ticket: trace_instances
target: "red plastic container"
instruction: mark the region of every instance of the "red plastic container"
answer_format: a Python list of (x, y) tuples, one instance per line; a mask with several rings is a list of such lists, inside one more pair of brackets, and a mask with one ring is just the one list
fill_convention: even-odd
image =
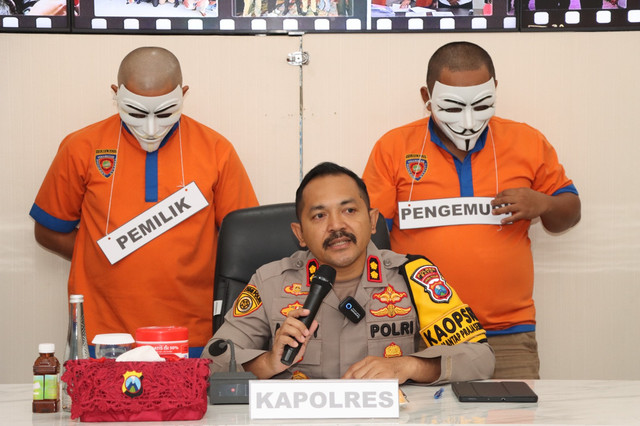
[(188, 329), (185, 327), (167, 326), (143, 327), (137, 329), (135, 334), (136, 346), (141, 346), (148, 345), (153, 347), (160, 356), (169, 359), (183, 359), (188, 358), (189, 349), (188, 338)]

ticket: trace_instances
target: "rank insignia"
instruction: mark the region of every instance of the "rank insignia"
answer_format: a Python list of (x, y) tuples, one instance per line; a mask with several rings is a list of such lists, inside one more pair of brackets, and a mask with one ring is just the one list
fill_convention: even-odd
[(312, 280), (313, 276), (316, 272), (319, 266), (319, 264), (317, 260), (316, 259), (312, 259), (308, 261), (307, 266), (307, 286), (310, 286), (311, 278)]
[(294, 380), (306, 380), (310, 378), (305, 374), (298, 370), (297, 370), (293, 372), (291, 379)]
[(400, 357), (403, 355), (402, 352), (401, 348), (399, 346), (392, 342), (391, 344), (387, 346), (384, 350), (384, 355), (382, 355), (386, 358)]
[(448, 303), (452, 296), (452, 292), (438, 268), (434, 265), (424, 265), (417, 269), (411, 276), (411, 280), (423, 287), (425, 292), (428, 293), (432, 301), (436, 303)]
[(133, 398), (139, 396), (143, 393), (142, 381), (143, 377), (143, 373), (134, 371), (128, 371), (123, 374), (124, 379), (122, 386), (122, 392), (126, 395)]
[(298, 301), (295, 302), (295, 303), (287, 305), (286, 307), (281, 309), (280, 312), (283, 316), (287, 317), (289, 312), (292, 310), (300, 309), (304, 306)]
[(117, 152), (116, 150), (96, 150), (95, 157), (95, 161), (99, 172), (106, 178), (108, 178), (114, 173), (116, 164)]
[(398, 292), (389, 284), (382, 292), (373, 294), (372, 297), (387, 305), (385, 307), (375, 310), (370, 310), (371, 314), (377, 317), (381, 317), (386, 316), (390, 318), (397, 316), (402, 316), (411, 312), (412, 307), (410, 306), (406, 308), (396, 306), (395, 304), (407, 296), (407, 293), (403, 292)]
[(369, 256), (367, 263), (368, 267), (368, 282), (376, 282), (378, 283), (382, 282), (382, 278), (380, 270), (380, 263), (379, 259), (375, 256)]
[(407, 154), (405, 157), (405, 165), (408, 173), (410, 177), (416, 181), (420, 181), (420, 180), (424, 175), (428, 167), (427, 159), (425, 155), (411, 154)]
[(234, 303), (233, 312), (233, 317), (242, 317), (247, 315), (253, 312), (259, 308), (262, 304), (261, 299), (259, 293), (257, 289), (253, 284), (248, 284), (243, 290)]
[(301, 283), (294, 283), (284, 288), (284, 292), (290, 294), (297, 296), (302, 295), (306, 295), (310, 292), (306, 291), (302, 291), (302, 287)]

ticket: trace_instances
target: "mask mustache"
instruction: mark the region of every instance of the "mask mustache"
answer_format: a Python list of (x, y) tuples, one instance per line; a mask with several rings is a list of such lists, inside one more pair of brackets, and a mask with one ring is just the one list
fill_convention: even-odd
[(338, 231), (330, 234), (330, 235), (323, 243), (323, 249), (327, 249), (330, 244), (337, 239), (346, 237), (347, 238), (356, 245), (357, 240), (356, 236), (354, 234), (344, 231)]

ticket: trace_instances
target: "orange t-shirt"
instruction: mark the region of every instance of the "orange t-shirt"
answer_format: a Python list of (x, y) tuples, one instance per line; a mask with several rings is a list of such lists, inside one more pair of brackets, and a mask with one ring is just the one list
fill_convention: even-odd
[[(68, 285), (70, 294), (83, 294), (87, 335), (90, 342), (96, 334), (122, 332), (134, 334), (137, 328), (145, 326), (186, 326), (189, 331), (190, 347), (202, 347), (212, 335), (213, 288), (218, 228), (225, 215), (234, 210), (258, 205), (257, 200), (248, 176), (232, 145), (220, 134), (188, 117), (183, 115), (180, 122), (158, 151), (149, 154), (141, 149), (136, 139), (122, 127), (119, 116), (115, 115), (71, 134), (64, 139), (39, 191), (30, 214), (39, 223), (57, 232), (69, 232), (78, 226)], [(107, 218), (109, 214), (108, 232), (112, 231), (192, 181), (196, 183), (209, 205), (170, 230), (159, 236), (112, 266), (95, 242), (107, 233)]]
[[(525, 124), (493, 117), (489, 125), (489, 130), (462, 163), (434, 140), (438, 137), (430, 131), (427, 135), (429, 118), (423, 119), (390, 131), (378, 141), (372, 151), (363, 175), (371, 198), (371, 204), (393, 223), (390, 235), (392, 249), (397, 252), (424, 255), (437, 264), (445, 277), (456, 289), (463, 300), (471, 306), (487, 331), (504, 330), (516, 326), (535, 324), (535, 309), (533, 299), (533, 262), (528, 233), (530, 221), (520, 221), (510, 225), (463, 225), (404, 230), (399, 230), (398, 215), (398, 202), (413, 200), (439, 199), (468, 196), (493, 197), (499, 192), (508, 188), (527, 187), (549, 195), (565, 192), (578, 193), (558, 161), (556, 152), (540, 132)], [(426, 142), (420, 157), (425, 136)]]

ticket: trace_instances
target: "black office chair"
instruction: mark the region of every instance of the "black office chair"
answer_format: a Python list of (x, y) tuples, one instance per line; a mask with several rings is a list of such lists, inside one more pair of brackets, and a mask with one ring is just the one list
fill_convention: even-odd
[[(224, 316), (257, 269), (264, 264), (290, 256), (294, 252), (300, 249), (297, 239), (291, 230), (290, 224), (297, 221), (294, 203), (282, 203), (237, 210), (228, 214), (223, 220), (219, 233), (214, 288), (214, 304), (213, 327), (214, 334), (224, 321)], [(385, 219), (379, 214), (376, 233), (371, 236), (378, 249), (390, 249), (389, 234)]]

